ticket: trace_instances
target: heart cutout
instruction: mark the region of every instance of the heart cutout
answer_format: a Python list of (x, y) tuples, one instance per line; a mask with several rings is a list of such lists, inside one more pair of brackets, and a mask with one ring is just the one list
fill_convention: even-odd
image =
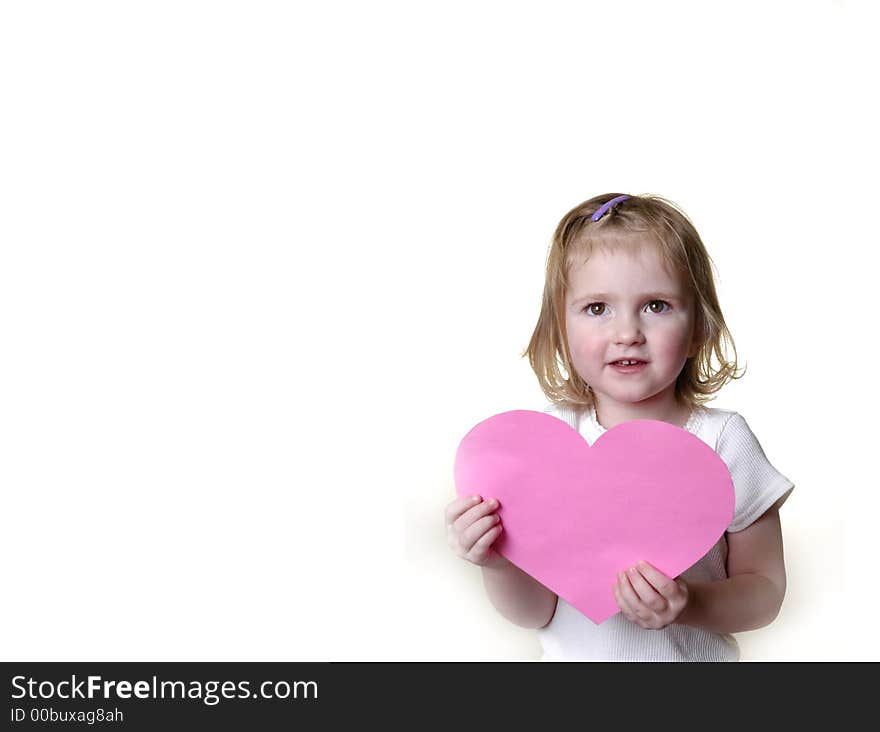
[(711, 549), (732, 521), (735, 498), (733, 483), (724, 461), (702, 440), (683, 429), (657, 420), (636, 420), (623, 423), (603, 433), (591, 447), (577, 431), (553, 415), (529, 410), (517, 410), (498, 414), (476, 425), (462, 440), (455, 456), (454, 477), (457, 494), (498, 498), (503, 531), (492, 548), (598, 624), (619, 612), (612, 588), (619, 573), (643, 559), (673, 579), (693, 565)]

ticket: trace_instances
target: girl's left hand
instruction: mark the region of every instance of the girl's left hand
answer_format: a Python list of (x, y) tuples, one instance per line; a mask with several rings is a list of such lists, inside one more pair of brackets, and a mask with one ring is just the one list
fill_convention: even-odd
[(673, 580), (646, 562), (640, 561), (637, 565), (626, 572), (621, 572), (613, 589), (616, 601), (625, 617), (643, 628), (650, 629), (661, 629), (674, 622), (686, 608), (690, 599), (690, 592), (684, 579)]

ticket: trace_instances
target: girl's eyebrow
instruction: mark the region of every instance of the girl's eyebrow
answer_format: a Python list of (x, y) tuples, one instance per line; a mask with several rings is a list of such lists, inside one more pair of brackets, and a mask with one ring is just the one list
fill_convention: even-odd
[[(639, 294), (636, 298), (640, 300), (651, 298), (671, 300), (680, 301), (680, 296), (676, 293), (667, 293), (656, 291)], [(588, 300), (605, 301), (614, 299), (614, 296), (604, 293), (596, 293), (583, 295), (572, 302), (574, 304)]]

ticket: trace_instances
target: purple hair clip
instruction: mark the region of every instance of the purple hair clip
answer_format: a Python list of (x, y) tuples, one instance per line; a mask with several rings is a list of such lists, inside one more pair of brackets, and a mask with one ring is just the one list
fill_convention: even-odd
[(614, 205), (632, 197), (628, 195), (621, 195), (610, 200), (604, 204), (592, 215), (591, 220), (594, 222), (600, 220)]

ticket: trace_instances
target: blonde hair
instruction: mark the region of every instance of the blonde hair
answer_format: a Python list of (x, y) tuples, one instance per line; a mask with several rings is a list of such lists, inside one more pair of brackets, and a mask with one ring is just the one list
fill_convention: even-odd
[[(706, 403), (730, 380), (743, 377), (738, 371), (735, 344), (723, 318), (715, 288), (712, 262), (698, 233), (688, 217), (672, 202), (655, 195), (633, 196), (616, 205), (596, 222), (591, 220), (592, 215), (605, 203), (622, 194), (610, 193), (594, 197), (576, 206), (563, 217), (555, 230), (548, 254), (541, 312), (527, 348), (521, 356), (527, 355), (543, 392), (551, 402), (576, 409), (586, 408), (594, 404), (591, 388), (574, 369), (566, 337), (565, 300), (569, 287), (568, 276), (573, 263), (587, 261), (595, 246), (616, 250), (636, 251), (642, 247), (655, 245), (666, 266), (679, 274), (694, 296), (695, 314), (695, 336), (700, 344), (697, 354), (687, 360), (676, 381), (674, 394), (680, 402), (692, 407)], [(734, 352), (732, 359), (727, 357), (727, 346)]]

